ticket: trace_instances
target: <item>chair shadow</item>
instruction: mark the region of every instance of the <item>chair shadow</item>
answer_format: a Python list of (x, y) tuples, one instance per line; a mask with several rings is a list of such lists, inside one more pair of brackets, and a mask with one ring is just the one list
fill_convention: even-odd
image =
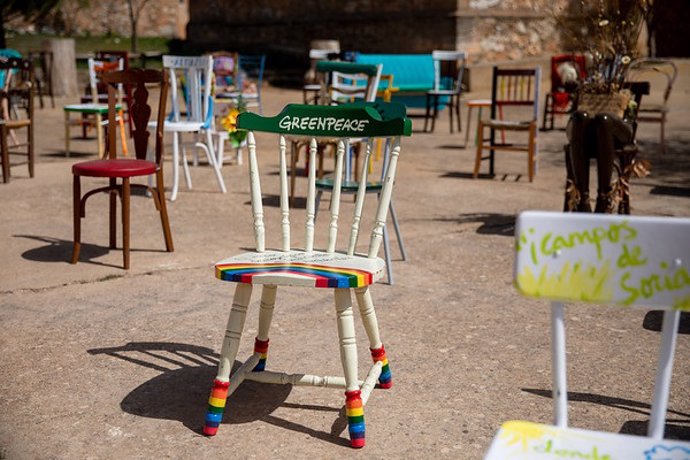
[[(660, 310), (653, 310), (646, 313), (643, 322), (643, 328), (647, 330), (661, 332), (664, 312)], [(678, 330), (678, 334), (690, 334), (690, 313), (686, 312), (681, 312)]]
[(471, 214), (462, 214), (456, 218), (437, 218), (432, 220), (439, 222), (454, 222), (458, 224), (481, 222), (482, 225), (476, 229), (478, 234), (497, 235), (510, 237), (514, 237), (516, 216), (512, 215), (491, 213), (475, 213)]
[(690, 198), (690, 188), (684, 187), (667, 186), (661, 185), (656, 185), (651, 189), (649, 193), (653, 195), (662, 195), (680, 197)]
[[(120, 407), (126, 413), (149, 418), (178, 421), (194, 432), (201, 434), (211, 385), (216, 375), (219, 355), (209, 348), (181, 343), (153, 342), (131, 342), (121, 346), (86, 350), (91, 355), (105, 355), (158, 371), (159, 375), (145, 382), (129, 392), (121, 402)], [(261, 421), (286, 429), (307, 434), (315, 438), (338, 445), (349, 446), (349, 441), (339, 435), (348, 427), (344, 410), (323, 406), (294, 404), (285, 402), (292, 389), (292, 385), (266, 384), (245, 380), (228, 399), (223, 421), (224, 425), (240, 424)], [(338, 416), (328, 434), (278, 417), (272, 413), (280, 407), (293, 409), (338, 412)], [(242, 364), (235, 360), (233, 367), (233, 373)]]
[(95, 152), (77, 151), (71, 151), (67, 156), (64, 150), (54, 150), (48, 153), (41, 153), (40, 156), (45, 157), (49, 157), (65, 159), (74, 158), (93, 157), (97, 157), (97, 154)]
[[(280, 195), (265, 194), (262, 198), (262, 202), (264, 206), (269, 207), (280, 208)], [(291, 201), (290, 206), (291, 209), (306, 209), (307, 202), (306, 197), (294, 196)], [(251, 201), (248, 201), (243, 204), (247, 205), (251, 205)]]
[[(61, 262), (70, 263), (73, 245), (73, 241), (63, 240), (57, 238), (33, 235), (13, 235), (13, 237), (22, 238), (38, 241), (47, 244), (36, 248), (28, 250), (21, 254), (24, 259), (35, 261), (52, 263), (53, 262)], [(80, 252), (79, 263), (88, 263), (101, 266), (117, 268), (121, 268), (121, 265), (100, 262), (92, 259), (100, 257), (114, 250), (116, 251), (121, 250), (121, 246), (113, 250), (108, 247), (82, 242)], [(131, 248), (130, 252), (166, 252), (165, 250), (149, 249), (141, 249)]]
[[(523, 175), (521, 174), (504, 174), (499, 176), (495, 174), (484, 173), (480, 173), (477, 179), (488, 180), (499, 180), (503, 182), (507, 182), (510, 177), (514, 177), (513, 181), (518, 182), (522, 179)], [(472, 173), (468, 172), (456, 171), (458, 172), (448, 172), (441, 175), (438, 177), (445, 178), (472, 179), (474, 179)]]
[[(652, 405), (637, 401), (626, 399), (588, 393), (574, 392), (568, 392), (568, 401), (573, 402), (582, 402), (591, 403), (620, 409), (649, 417)], [(690, 413), (686, 413), (668, 409), (668, 413), (680, 417), (684, 419), (667, 419), (665, 427), (665, 438), (670, 439), (690, 439)], [(648, 421), (626, 421), (618, 433), (632, 434), (646, 436)], [(552, 398), (553, 395), (551, 390), (522, 388), (522, 391), (539, 396), (548, 398)]]

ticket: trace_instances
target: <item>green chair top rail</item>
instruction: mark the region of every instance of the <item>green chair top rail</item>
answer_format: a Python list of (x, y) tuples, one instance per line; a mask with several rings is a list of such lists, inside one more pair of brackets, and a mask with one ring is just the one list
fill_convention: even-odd
[(239, 115), (237, 122), (237, 129), (293, 135), (334, 138), (410, 136), (412, 127), (411, 122), (405, 115), (405, 107), (400, 104), (379, 102), (371, 103), (361, 102), (336, 106), (327, 106), (292, 104), (287, 105), (279, 114), (273, 117), (266, 117), (250, 112), (245, 112)]

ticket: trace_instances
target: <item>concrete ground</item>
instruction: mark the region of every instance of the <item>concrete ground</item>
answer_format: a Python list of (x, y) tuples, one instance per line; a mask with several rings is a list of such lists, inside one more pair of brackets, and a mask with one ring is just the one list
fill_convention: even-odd
[[(90, 199), (84, 224), (82, 257), (78, 265), (69, 265), (72, 237), (71, 164), (95, 157), (95, 139), (72, 141), (77, 155), (65, 159), (61, 106), (67, 99), (56, 101), (56, 109), (37, 110), (37, 177), (29, 179), (24, 166), (13, 168), (12, 182), (0, 186), (0, 328), (0, 459), (156, 458), (427, 458), (480, 459), (503, 420), (551, 421), (548, 303), (520, 297), (512, 286), (513, 231), (516, 214), (525, 209), (561, 210), (564, 185), (563, 130), (540, 133), (540, 164), (534, 184), (526, 181), (526, 162), (522, 154), (497, 154), (496, 176), (471, 180), (474, 150), (464, 146), (464, 133), (449, 134), (447, 114), (443, 111), (433, 134), (420, 133), (420, 119), (414, 119), (415, 135), (404, 140), (395, 199), (409, 260), (402, 262), (394, 245), (395, 286), (383, 284), (373, 287), (383, 338), (390, 358), (395, 386), (389, 391), (375, 390), (366, 409), (367, 447), (359, 452), (349, 449), (341, 390), (244, 383), (229, 401), (225, 419), (216, 438), (206, 438), (200, 433), (234, 287), (214, 279), (212, 263), (253, 245), (246, 167), (227, 163), (222, 170), (229, 193), (221, 195), (208, 166), (192, 167), (193, 190), (182, 184), (178, 200), (168, 206), (176, 252), (166, 254), (157, 214), (150, 199), (132, 197), (132, 269), (121, 270), (122, 252), (107, 249), (107, 198), (99, 195)], [(654, 312), (585, 306), (568, 310), (570, 420), (576, 427), (643, 434), (647, 423), (659, 341), (660, 315)], [(690, 216), (690, 63), (684, 61), (672, 96), (666, 155), (660, 154), (657, 125), (641, 125), (638, 135), (643, 157), (652, 163), (652, 175), (632, 182), (632, 212), (636, 215)], [(332, 294), (295, 288), (279, 290), (268, 368), (322, 374), (340, 374)], [(667, 436), (690, 439), (690, 324), (684, 319), (678, 345), (669, 406)], [(266, 87), (264, 113), (275, 114), (285, 103), (301, 101), (301, 92)], [(250, 307), (239, 357), (250, 354), (257, 323), (257, 294)], [(277, 172), (277, 152), (259, 151), (264, 174)], [(358, 325), (361, 374), (369, 366), (363, 329)], [(464, 99), (489, 96), (479, 83)], [(274, 201), (267, 196), (268, 221), (278, 212)], [(297, 196), (305, 196), (306, 180), (299, 178)], [(269, 225), (269, 244), (275, 244), (276, 228)], [(301, 200), (292, 222), (301, 222)], [(170, 161), (166, 162), (166, 180), (170, 179)]]

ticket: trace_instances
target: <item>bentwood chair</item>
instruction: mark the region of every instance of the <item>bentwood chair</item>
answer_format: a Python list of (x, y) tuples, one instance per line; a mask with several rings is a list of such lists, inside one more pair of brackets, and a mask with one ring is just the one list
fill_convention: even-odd
[[(132, 133), (136, 158), (118, 159), (115, 137), (115, 130), (108, 130), (108, 158), (104, 159), (77, 163), (73, 165), (73, 202), (74, 224), (74, 244), (71, 263), (75, 264), (79, 259), (81, 243), (81, 218), (85, 217), (86, 200), (95, 193), (106, 192), (110, 197), (110, 248), (116, 248), (116, 198), (120, 196), (122, 208), (122, 230), (124, 269), (130, 269), (130, 188), (142, 188), (149, 191), (159, 212), (167, 251), (174, 251), (164, 192), (163, 169), (163, 125), (167, 97), (168, 81), (166, 73), (154, 70), (131, 69), (126, 71), (116, 71), (103, 76), (103, 80), (107, 85), (109, 97), (108, 104), (108, 123), (114, 125), (117, 110), (116, 95), (119, 85), (128, 84), (133, 88), (133, 102), (131, 113), (134, 129)], [(154, 161), (147, 160), (147, 151), (150, 134), (147, 127), (152, 114), (152, 108), (148, 103), (149, 92), (147, 85), (157, 86), (160, 90), (156, 129), (154, 133)], [(91, 190), (83, 195), (81, 189), (81, 177), (107, 178), (110, 185)], [(131, 178), (155, 176), (156, 180), (155, 189), (143, 184), (130, 183)], [(121, 185), (116, 182), (121, 179)]]
[[(170, 200), (174, 201), (177, 196), (179, 185), (179, 163), (182, 162), (187, 187), (192, 190), (192, 182), (186, 155), (186, 144), (182, 142), (182, 134), (190, 134), (194, 136), (192, 145), (197, 148), (201, 148), (206, 154), (209, 165), (213, 168), (218, 185), (222, 193), (227, 192), (216, 156), (212, 137), (213, 131), (213, 91), (212, 78), (213, 60), (212, 56), (179, 56), (163, 55), (163, 66), (169, 73), (171, 104), (171, 114), (165, 121), (164, 131), (172, 133), (173, 137), (172, 163), (173, 167), (173, 181)], [(184, 82), (184, 93), (182, 98), (178, 92), (178, 81), (180, 77)], [(157, 125), (155, 121), (149, 124), (149, 129), (156, 129)]]
[[(525, 212), (519, 216), (516, 227), (516, 254), (515, 285), (523, 295), (551, 300), (551, 313), (554, 425), (547, 425), (521, 421), (505, 422), (494, 439), (486, 460), (544, 459), (551, 460), (570, 458), (644, 460), (690, 458), (690, 443), (663, 439), (677, 332), (681, 312), (690, 309), (690, 288), (687, 262), (690, 258), (690, 218), (681, 218), (617, 216), (601, 214), (576, 214), (541, 212)], [(643, 437), (573, 428), (568, 426), (564, 302), (616, 305), (627, 309), (634, 307), (664, 309), (661, 343), (647, 435)], [(631, 375), (637, 375), (633, 370), (625, 369)]]
[[(89, 85), (91, 93), (91, 102), (65, 105), (63, 109), (65, 120), (65, 153), (68, 157), (70, 153), (70, 140), (71, 136), (70, 129), (72, 125), (95, 127), (98, 145), (98, 158), (105, 158), (105, 152), (103, 131), (104, 125), (108, 123), (103, 120), (103, 116), (108, 115), (108, 103), (99, 102), (98, 84), (106, 73), (124, 70), (124, 63), (122, 59), (102, 61), (91, 58), (88, 60), (89, 76)], [(124, 152), (127, 154), (127, 148), (124, 121), (124, 113), (122, 101), (123, 95), (123, 89), (121, 84), (117, 89), (117, 103), (115, 107), (118, 115), (114, 121), (119, 125)], [(77, 114), (81, 116), (76, 120), (71, 120), (71, 114)], [(115, 130), (116, 123), (112, 123), (111, 129)]]
[[(0, 160), (2, 167), (3, 182), (7, 183), (10, 179), (10, 166), (16, 166), (22, 164), (27, 164), (30, 177), (34, 178), (34, 87), (33, 66), (30, 60), (13, 58), (0, 59), (0, 72), (6, 76), (5, 86), (0, 91), (0, 104), (2, 108), (2, 117), (0, 121)], [(14, 132), (21, 129), (25, 129), (25, 142), (21, 142)], [(26, 158), (26, 162), (11, 162), (11, 156), (21, 155)]]
[[(481, 161), (489, 158), (489, 174), (494, 176), (494, 151), (498, 150), (527, 153), (528, 169), (528, 178), (531, 183), (535, 175), (538, 151), (537, 124), (540, 81), (541, 75), (540, 67), (525, 69), (507, 69), (493, 66), (492, 78), (491, 119), (479, 121), (477, 145), (473, 178), (479, 177)], [(522, 132), (527, 132), (527, 142), (523, 144), (516, 144), (496, 141), (496, 130)], [(516, 114), (507, 114), (508, 108), (521, 110)], [(489, 138), (484, 138), (484, 128), (489, 128), (490, 132)], [(503, 118), (496, 119), (499, 108), (503, 110)], [(483, 157), (483, 150), (489, 150), (489, 157)]]
[[(411, 121), (405, 118), (387, 119), (385, 105), (378, 110), (369, 105), (316, 106), (290, 104), (276, 117), (268, 118), (249, 112), (239, 115), (238, 128), (249, 130), (248, 139), (251, 203), (256, 251), (227, 258), (216, 264), (216, 276), (220, 279), (237, 283), (221, 353), (218, 371), (210, 396), (204, 434), (215, 435), (222, 420), (227, 398), (244, 380), (297, 385), (308, 385), (344, 389), (350, 439), (352, 447), (363, 447), (365, 443), (365, 428), (363, 408), (376, 384), (381, 388), (391, 388), (392, 380), (386, 352), (380, 338), (370, 286), (383, 277), (385, 263), (378, 255), (397, 168), (401, 137), (411, 135)], [(298, 286), (314, 288), (334, 289), (338, 336), (344, 377), (292, 374), (266, 370), (270, 328), (278, 286)], [(345, 239), (346, 250), (336, 251), (338, 235), (346, 139), (362, 138), (394, 137), (383, 187), (376, 204), (374, 216), (365, 216), (363, 211), (374, 207), (365, 205), (366, 167), (363, 171), (352, 217), (345, 226), (351, 232)], [(288, 190), (287, 143), (286, 136), (309, 136), (310, 167), (303, 246), (293, 250)], [(256, 132), (278, 133), (280, 197), (280, 236), (268, 242), (265, 229), (261, 179), (257, 158)], [(337, 143), (336, 171), (325, 238), (316, 239), (315, 216), (317, 138), (335, 139)], [(253, 285), (262, 285), (258, 333), (255, 340), (254, 353), (231, 376), (230, 372), (237, 354)], [(368, 338), (374, 364), (363, 382), (358, 379), (357, 349), (351, 300), (354, 291)], [(358, 252), (358, 235), (373, 221), (373, 227), (365, 253)], [(325, 249), (314, 249), (321, 241), (327, 241)]]
[(459, 51), (451, 51), (435, 50), (431, 53), (434, 64), (434, 88), (426, 93), (426, 111), (424, 125), (424, 132), (427, 132), (427, 122), (431, 120), (429, 132), (433, 132), (434, 130), (439, 107), (444, 105), (448, 108), (450, 124), (450, 133), (453, 134), (454, 124), (453, 118), (455, 114), (457, 122), (457, 131), (461, 131), (460, 101), (462, 89), (462, 81), (467, 57), (465, 52)]
[(639, 106), (636, 121), (639, 122), (654, 122), (660, 124), (660, 141), (662, 153), (666, 153), (665, 130), (665, 126), (669, 110), (668, 102), (677, 74), (677, 68), (674, 62), (666, 59), (648, 58), (642, 58), (631, 62), (628, 72), (628, 80), (631, 82), (641, 82), (649, 79), (655, 81), (650, 86), (653, 88), (663, 87), (663, 91), (650, 91), (651, 94), (647, 97), (644, 103)]

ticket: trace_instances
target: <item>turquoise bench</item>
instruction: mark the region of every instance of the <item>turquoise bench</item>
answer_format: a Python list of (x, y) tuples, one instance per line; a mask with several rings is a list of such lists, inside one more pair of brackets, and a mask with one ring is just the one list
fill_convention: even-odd
[[(434, 66), (431, 53), (427, 54), (356, 54), (355, 63), (368, 64), (383, 64), (382, 75), (390, 74), (394, 76), (393, 84), (398, 90), (393, 96), (392, 101), (402, 103), (409, 108), (426, 108), (426, 93), (434, 87)], [(384, 89), (385, 83), (380, 89)]]

